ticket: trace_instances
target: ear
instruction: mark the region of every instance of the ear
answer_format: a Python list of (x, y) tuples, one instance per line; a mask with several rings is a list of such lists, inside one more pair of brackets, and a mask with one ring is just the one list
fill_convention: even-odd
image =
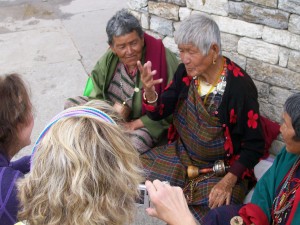
[(220, 47), (215, 43), (213, 43), (210, 48), (210, 49), (213, 53), (214, 55), (218, 56), (220, 52)]
[(114, 44), (110, 44), (109, 46), (111, 50), (114, 54), (116, 54), (115, 49), (113, 45)]

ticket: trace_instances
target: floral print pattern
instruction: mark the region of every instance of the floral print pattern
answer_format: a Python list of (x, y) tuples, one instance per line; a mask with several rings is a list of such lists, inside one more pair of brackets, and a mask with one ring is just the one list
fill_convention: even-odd
[(244, 75), (241, 71), (239, 67), (237, 67), (231, 60), (230, 64), (228, 64), (227, 68), (232, 71), (233, 71), (233, 75), (236, 77), (240, 76), (243, 77)]
[(253, 109), (252, 111), (251, 109), (248, 113), (248, 127), (251, 128), (256, 129), (258, 125), (258, 121), (257, 123), (258, 117), (259, 117), (257, 113), (254, 113)]

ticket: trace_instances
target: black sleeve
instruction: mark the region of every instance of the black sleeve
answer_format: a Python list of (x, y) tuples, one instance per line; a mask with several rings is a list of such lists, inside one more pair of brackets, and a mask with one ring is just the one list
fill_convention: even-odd
[(153, 120), (159, 120), (163, 119), (167, 117), (173, 113), (176, 107), (178, 100), (178, 99), (185, 84), (183, 80), (185, 77), (187, 78), (184, 65), (180, 64), (177, 69), (172, 80), (171, 81), (160, 96), (159, 95), (160, 101), (159, 100), (160, 104), (159, 103), (156, 107), (149, 105), (148, 105), (144, 102), (146, 110), (147, 110), (147, 115)]

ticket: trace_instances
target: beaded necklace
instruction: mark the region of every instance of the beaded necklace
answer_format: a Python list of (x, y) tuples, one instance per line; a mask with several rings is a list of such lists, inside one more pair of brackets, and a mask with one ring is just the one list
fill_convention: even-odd
[(295, 184), (293, 188), (291, 188), (291, 184), (295, 175), (296, 172), (300, 165), (300, 156), (299, 156), (288, 173), (284, 180), (280, 190), (276, 198), (274, 199), (272, 207), (272, 213), (273, 225), (281, 224), (286, 218), (294, 202), (295, 197), (295, 193), (300, 186), (300, 182), (299, 181)]
[(226, 80), (225, 76), (226, 72), (226, 67), (227, 67), (225, 58), (223, 58), (222, 61), (222, 65), (218, 73), (218, 75), (216, 79), (211, 86), (207, 93), (202, 93), (203, 92), (201, 89), (201, 82), (204, 83), (204, 81), (201, 81), (200, 77), (197, 77), (197, 76), (193, 78), (195, 81), (195, 86), (197, 86), (197, 90), (200, 96), (202, 96), (205, 94), (205, 97), (203, 102), (205, 106), (206, 105), (208, 98), (209, 94), (213, 92), (215, 96), (215, 94), (219, 93), (222, 95), (224, 92), (226, 84)]

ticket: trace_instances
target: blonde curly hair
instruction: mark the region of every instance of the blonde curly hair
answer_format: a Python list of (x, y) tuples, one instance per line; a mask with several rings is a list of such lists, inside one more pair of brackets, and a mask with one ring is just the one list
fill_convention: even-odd
[[(61, 118), (51, 126), (37, 147), (32, 159), (32, 166), (30, 174), (18, 182), (20, 209), (18, 216), (19, 220), (26, 220), (31, 225), (39, 225), (43, 224), (52, 225), (97, 225), (111, 224), (116, 225), (130, 223), (133, 219), (135, 208), (135, 202), (138, 196), (138, 184), (143, 181), (139, 155), (130, 142), (129, 138), (120, 126), (97, 119), (83, 116), (84, 117), (75, 117)], [(102, 109), (117, 120), (117, 115), (110, 106), (103, 102), (94, 102), (95, 108)], [(90, 108), (94, 103), (88, 103)]]

